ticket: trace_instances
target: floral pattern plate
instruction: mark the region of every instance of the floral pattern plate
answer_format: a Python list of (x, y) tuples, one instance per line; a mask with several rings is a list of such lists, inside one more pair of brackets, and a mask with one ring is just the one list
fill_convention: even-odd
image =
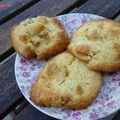
[[(18, 54), (16, 55), (15, 66), (15, 72), (16, 80), (20, 89), (22, 93), (29, 102), (36, 108), (40, 111), (48, 115), (59, 119), (70, 120), (93, 120), (103, 118), (119, 110), (120, 106), (120, 72), (118, 71), (113, 73), (107, 74), (107, 73), (103, 75), (104, 82), (102, 87), (101, 91), (96, 99), (92, 104), (92, 105), (87, 108), (88, 109), (80, 110), (70, 110), (63, 108), (53, 108), (41, 107), (36, 105), (29, 99), (30, 95), (30, 89), (33, 82), (35, 82), (37, 76), (47, 62), (48, 61), (38, 61), (35, 59), (29, 60), (22, 57), (22, 56)], [(70, 37), (75, 30), (84, 23), (90, 20), (95, 19), (103, 19), (105, 18), (95, 15), (91, 14), (77, 13), (71, 13), (73, 14), (68, 14), (55, 17), (60, 20), (61, 23)]]

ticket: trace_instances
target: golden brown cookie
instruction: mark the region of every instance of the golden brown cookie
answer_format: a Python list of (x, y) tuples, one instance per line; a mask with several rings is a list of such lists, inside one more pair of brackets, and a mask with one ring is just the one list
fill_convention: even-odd
[(120, 69), (120, 23), (111, 20), (105, 19), (101, 19), (103, 20), (93, 20), (89, 22), (86, 23), (79, 28), (75, 31), (72, 37), (71, 42), (68, 47), (68, 51), (78, 58), (79, 59), (85, 61), (87, 61), (87, 66), (92, 70), (98, 71), (102, 71), (111, 72)]
[(100, 73), (98, 72), (92, 71), (88, 69), (85, 62), (81, 61), (80, 61), (69, 53), (68, 52), (64, 52), (58, 55), (48, 62), (39, 75), (36, 82), (33, 84), (31, 90), (30, 94), (30, 98), (32, 101), (38, 105), (43, 106), (52, 107), (50, 106), (57, 107), (63, 107), (71, 109), (80, 109), (87, 108), (93, 101), (97, 96), (100, 90), (102, 83), (102, 78)]
[(20, 24), (13, 27), (12, 30), (11, 34), (12, 38), (12, 42), (13, 46), (17, 52), (27, 58), (32, 58), (36, 56), (38, 60), (39, 59), (45, 59), (52, 56), (57, 54), (65, 50), (69, 42), (68, 37), (65, 31), (58, 20), (55, 18), (50, 18), (43, 16), (39, 16), (35, 18), (30, 18), (20, 23)]

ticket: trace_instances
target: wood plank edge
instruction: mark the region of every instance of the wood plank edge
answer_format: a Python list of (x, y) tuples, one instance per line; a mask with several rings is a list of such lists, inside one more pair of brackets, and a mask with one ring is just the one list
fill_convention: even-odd
[(41, 0), (34, 0), (28, 3), (23, 6), (22, 6), (18, 9), (15, 11), (11, 13), (7, 16), (1, 19), (0, 21), (0, 25), (6, 22), (15, 16), (19, 14), (33, 5), (40, 1)]
[(73, 11), (75, 9), (76, 9), (82, 5), (86, 2), (88, 1), (86, 0), (87, 1), (83, 0), (80, 0), (78, 1), (72, 5), (70, 6), (59, 14), (58, 15), (62, 14), (66, 14)]
[(0, 55), (0, 62), (4, 61), (5, 60), (10, 56), (14, 54), (15, 54), (15, 52), (13, 48), (10, 49), (3, 54)]
[(7, 115), (13, 110), (14, 110), (16, 106), (17, 106), (26, 99), (22, 96), (10, 106), (9, 107), (7, 110), (0, 114), (0, 118), (2, 119)]

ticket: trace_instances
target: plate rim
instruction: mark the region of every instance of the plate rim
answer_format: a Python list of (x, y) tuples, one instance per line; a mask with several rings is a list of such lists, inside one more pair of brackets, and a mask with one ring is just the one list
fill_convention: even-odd
[[(45, 115), (49, 115), (48, 116), (62, 120), (62, 118), (61, 118), (54, 114), (54, 115), (50, 113), (45, 111), (38, 106), (36, 105), (29, 99), (23, 94), (20, 88), (20, 86), (17, 79), (16, 72), (16, 65), (17, 67), (16, 63), (17, 65), (16, 60), (19, 54), (17, 52), (16, 54), (14, 66), (15, 79), (17, 83), (17, 85), (20, 91), (26, 100), (35, 108), (39, 111), (45, 114)], [(59, 15), (54, 17), (59, 17), (60, 16), (60, 17), (68, 15), (78, 15), (76, 14), (81, 15), (86, 15), (84, 14), (88, 15), (100, 17), (102, 17), (102, 19), (108, 19), (104, 17), (96, 14), (88, 13), (67, 13), (69, 14), (65, 14)], [(114, 114), (120, 110), (120, 107), (113, 112), (112, 113), (107, 115), (103, 117), (100, 117), (96, 120), (106, 118), (107, 117), (113, 114)]]

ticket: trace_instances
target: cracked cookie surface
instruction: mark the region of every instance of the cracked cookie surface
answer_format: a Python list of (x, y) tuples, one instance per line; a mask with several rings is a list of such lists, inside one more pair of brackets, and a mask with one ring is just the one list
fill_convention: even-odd
[(88, 69), (85, 62), (81, 61), (80, 61), (69, 53), (68, 52), (64, 52), (56, 56), (48, 62), (39, 75), (36, 81), (32, 86), (30, 94), (30, 99), (35, 103), (41, 106), (45, 106), (49, 107), (53, 106), (54, 107), (63, 107), (71, 109), (80, 109), (87, 108), (93, 101), (97, 96), (100, 90), (102, 83), (102, 78), (100, 73)]
[(37, 59), (46, 59), (59, 53), (65, 50), (69, 42), (68, 37), (65, 31), (58, 20), (55, 18), (50, 18), (43, 16), (39, 16), (35, 18), (30, 18), (22, 22), (18, 25), (14, 26), (12, 29), (11, 35), (12, 39), (12, 43), (15, 50), (20, 54), (27, 58), (30, 58), (37, 57)]
[(84, 24), (75, 31), (73, 35), (70, 43), (67, 50), (79, 59), (87, 62), (87, 66), (92, 70), (99, 71), (111, 72), (120, 69), (120, 23), (111, 20), (105, 19), (101, 19), (103, 20), (93, 20), (88, 22)]

